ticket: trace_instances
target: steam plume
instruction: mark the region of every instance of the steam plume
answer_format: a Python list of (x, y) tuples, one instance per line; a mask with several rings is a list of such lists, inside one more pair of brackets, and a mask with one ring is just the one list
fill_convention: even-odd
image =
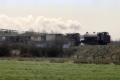
[(43, 33), (41, 32), (54, 33), (52, 32), (57, 33), (61, 33), (76, 32), (80, 32), (80, 27), (81, 27), (79, 22), (77, 21), (69, 20), (65, 20), (61, 18), (47, 18), (43, 16), (34, 17), (31, 15), (30, 15), (26, 17), (10, 17), (6, 15), (0, 15), (0, 29), (11, 29), (21, 31), (25, 31), (32, 30), (36, 32), (40, 32)]

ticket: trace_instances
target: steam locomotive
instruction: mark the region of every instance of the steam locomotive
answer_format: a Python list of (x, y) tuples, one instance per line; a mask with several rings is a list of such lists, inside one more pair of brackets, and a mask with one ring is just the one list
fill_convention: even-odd
[(95, 31), (93, 34), (89, 34), (88, 31), (86, 34), (82, 36), (78, 33), (70, 34), (67, 35), (68, 38), (75, 41), (74, 43), (76, 47), (77, 46), (81, 44), (81, 43), (91, 45), (107, 45), (109, 42), (110, 44), (111, 38), (108, 32), (98, 32), (96, 35)]

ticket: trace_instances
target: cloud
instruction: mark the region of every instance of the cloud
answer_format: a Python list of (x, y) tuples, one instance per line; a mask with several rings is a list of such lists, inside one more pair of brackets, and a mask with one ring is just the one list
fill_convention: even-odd
[(78, 21), (70, 20), (65, 20), (61, 18), (47, 18), (43, 16), (33, 17), (35, 16), (29, 15), (25, 17), (12, 17), (5, 15), (0, 15), (0, 29), (11, 29), (21, 31), (25, 31), (32, 30), (36, 32), (41, 32), (54, 33), (52, 32), (57, 33), (65, 33), (80, 32), (81, 26), (79, 22)]

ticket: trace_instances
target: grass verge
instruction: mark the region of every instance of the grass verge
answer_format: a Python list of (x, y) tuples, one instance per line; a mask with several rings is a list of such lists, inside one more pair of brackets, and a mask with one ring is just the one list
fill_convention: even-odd
[(120, 78), (120, 65), (109, 64), (103, 65), (105, 64), (75, 64), (71, 62), (59, 63), (42, 62), (36, 61), (6, 61), (0, 60), (0, 79), (3, 80), (112, 80), (119, 80)]

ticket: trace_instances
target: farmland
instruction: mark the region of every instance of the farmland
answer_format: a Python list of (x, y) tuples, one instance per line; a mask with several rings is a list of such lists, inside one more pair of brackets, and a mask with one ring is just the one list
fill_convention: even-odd
[[(61, 52), (60, 52), (58, 56), (58, 52), (54, 52), (55, 50), (54, 49), (50, 51), (51, 50), (41, 49), (41, 48), (32, 50), (34, 49), (33, 48), (21, 46), (21, 48), (20, 48), (22, 52), (18, 55), (15, 55), (11, 53), (11, 49), (6, 49), (5, 51), (5, 48), (9, 48), (7, 46), (3, 47), (1, 45), (0, 58), (0, 79), (3, 80), (62, 80), (60, 79), (65, 80), (120, 80), (120, 46), (118, 45), (99, 46), (91, 46), (85, 45), (87, 46), (72, 47), (74, 48), (65, 49)], [(54, 56), (54, 53), (56, 57), (52, 57), (50, 56)], [(26, 55), (27, 53), (27, 57)]]
[(51, 63), (48, 61), (22, 61), (8, 60), (10, 61), (4, 60), (0, 60), (0, 79), (13, 80), (13, 79), (16, 80), (47, 80), (47, 79), (54, 80), (52, 79), (58, 80), (62, 79), (73, 80), (82, 80), (86, 79), (86, 80), (90, 79), (95, 80), (100, 80), (104, 79), (107, 80), (112, 79), (116, 79), (114, 80), (120, 79), (120, 65), (108, 64), (76, 64), (72, 62), (58, 63)]

